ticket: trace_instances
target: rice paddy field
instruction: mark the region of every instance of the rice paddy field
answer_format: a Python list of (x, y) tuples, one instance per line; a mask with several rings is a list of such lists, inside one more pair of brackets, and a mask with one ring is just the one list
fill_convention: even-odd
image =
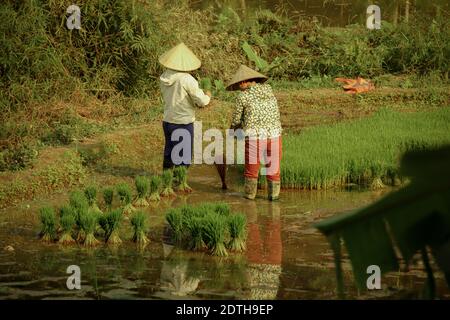
[(301, 134), (293, 135), (288, 135), (283, 138), (283, 146), (284, 150), (281, 169), (282, 185), (287, 188), (312, 189), (326, 189), (332, 187), (342, 187), (350, 184), (367, 185), (374, 187), (380, 187), (384, 184), (389, 185), (398, 185), (402, 179), (398, 174), (398, 165), (399, 157), (407, 150), (418, 148), (434, 147), (450, 143), (450, 108), (446, 107), (439, 110), (428, 112), (405, 113), (395, 112), (388, 108), (381, 109), (370, 117), (350, 122), (345, 122), (330, 126), (318, 126), (304, 130)]
[[(315, 223), (364, 208), (408, 185), (409, 180), (400, 174), (399, 161), (405, 152), (450, 144), (449, 1), (411, 1), (407, 11), (402, 1), (379, 1), (385, 5), (381, 30), (367, 30), (365, 23), (367, 0), (356, 1), (347, 7), (336, 2), (316, 0), (300, 1), (265, 1), (262, 7), (255, 1), (165, 1), (93, 0), (80, 3), (83, 29), (68, 31), (64, 22), (68, 1), (3, 1), (0, 5), (1, 48), (0, 70), (0, 299), (252, 299), (338, 299), (335, 260), (327, 239), (314, 227)], [(199, 56), (203, 66), (192, 75), (213, 92), (210, 106), (196, 110), (196, 121), (201, 121), (203, 130), (214, 128), (223, 132), (229, 127), (237, 94), (226, 91), (224, 85), (241, 63), (267, 74), (278, 102), (283, 133), (280, 201), (269, 201), (263, 177), (254, 202), (244, 199), (242, 166), (228, 165), (226, 191), (214, 165), (203, 164), (163, 172), (164, 135), (161, 126), (164, 109), (157, 79), (163, 71), (157, 57), (182, 39)], [(434, 270), (436, 298), (450, 301), (448, 282), (433, 260), (425, 265), (417, 251), (408, 267), (400, 260), (399, 269), (382, 275), (380, 290), (361, 290), (355, 286), (350, 256), (342, 251), (343, 283), (347, 299), (422, 299), (430, 268)], [(353, 95), (345, 93), (336, 77), (363, 77), (373, 83), (374, 90)], [(82, 272), (80, 289), (70, 291), (67, 286), (68, 267), (76, 265)], [(314, 16), (325, 8), (332, 17)], [(425, 9), (433, 18), (420, 15)]]

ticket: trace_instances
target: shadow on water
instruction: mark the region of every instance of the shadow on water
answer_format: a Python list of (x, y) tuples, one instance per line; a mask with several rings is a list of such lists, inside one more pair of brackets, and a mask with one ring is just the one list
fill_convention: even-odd
[[(0, 299), (118, 299), (336, 299), (336, 290), (333, 257), (326, 240), (311, 226), (314, 222), (334, 214), (366, 205), (380, 197), (383, 192), (361, 191), (326, 191), (320, 192), (284, 191), (279, 202), (272, 203), (265, 200), (265, 190), (259, 190), (257, 201), (249, 201), (242, 198), (242, 185), (232, 185), (229, 190), (222, 191), (220, 180), (214, 168), (206, 166), (194, 166), (190, 172), (190, 184), (194, 189), (195, 193), (162, 200), (158, 206), (153, 205), (147, 209), (150, 217), (151, 229), (149, 234), (150, 242), (145, 248), (138, 248), (129, 240), (132, 234), (123, 234), (124, 243), (117, 247), (100, 246), (92, 249), (75, 246), (44, 245), (37, 239), (38, 223), (29, 224), (30, 210), (20, 209), (0, 224)], [(226, 201), (232, 206), (233, 210), (246, 213), (248, 224), (247, 251), (242, 254), (231, 254), (225, 258), (212, 257), (205, 253), (188, 252), (172, 246), (165, 235), (165, 224), (164, 213), (167, 208), (187, 203), (194, 204), (204, 201)], [(382, 278), (383, 289), (376, 292), (357, 292), (353, 285), (350, 265), (346, 259), (343, 268), (348, 298), (378, 298), (415, 297), (427, 277), (420, 266), (405, 273), (392, 273)], [(68, 290), (66, 286), (67, 277), (66, 268), (71, 265), (79, 265), (81, 270), (81, 290)], [(442, 277), (437, 277), (438, 292), (442, 298), (450, 298)], [(14, 246), (14, 251), (3, 250), (8, 245)]]

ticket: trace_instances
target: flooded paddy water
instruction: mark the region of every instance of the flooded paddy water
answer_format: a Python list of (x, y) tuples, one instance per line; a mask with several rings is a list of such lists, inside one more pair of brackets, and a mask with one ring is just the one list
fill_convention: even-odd
[[(379, 191), (283, 191), (281, 201), (272, 203), (265, 200), (262, 189), (256, 202), (242, 199), (242, 186), (233, 185), (228, 191), (220, 191), (220, 184), (213, 167), (204, 166), (191, 168), (190, 183), (196, 192), (185, 196), (162, 200), (160, 204), (146, 209), (150, 216), (150, 244), (140, 250), (125, 235), (123, 244), (117, 247), (100, 246), (89, 249), (77, 246), (62, 247), (56, 244), (47, 245), (40, 242), (37, 235), (39, 230), (37, 215), (37, 208), (44, 204), (41, 200), (2, 212), (0, 224), (0, 299), (244, 299), (337, 299), (333, 256), (326, 240), (311, 224), (331, 215), (361, 207), (377, 199), (389, 190)], [(185, 203), (194, 204), (206, 201), (225, 201), (231, 205), (233, 210), (245, 213), (248, 221), (247, 251), (243, 254), (231, 254), (225, 258), (212, 257), (206, 254), (184, 251), (164, 242), (164, 213), (167, 208), (181, 205)], [(383, 277), (381, 290), (358, 293), (354, 287), (350, 265), (345, 258), (344, 268), (347, 299), (417, 297), (427, 277), (419, 264), (406, 272), (391, 273)], [(66, 286), (67, 277), (66, 268), (71, 265), (78, 265), (81, 270), (81, 290), (68, 290)], [(442, 276), (437, 274), (438, 297), (450, 298)], [(45, 201), (56, 206), (62, 204), (61, 194)]]

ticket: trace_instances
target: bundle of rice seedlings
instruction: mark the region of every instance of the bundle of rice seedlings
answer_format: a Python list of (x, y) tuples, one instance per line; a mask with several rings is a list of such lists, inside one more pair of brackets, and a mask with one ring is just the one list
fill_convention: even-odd
[(123, 213), (125, 214), (129, 214), (136, 210), (135, 209), (131, 202), (132, 202), (132, 193), (131, 189), (128, 184), (124, 183), (117, 185), (117, 192), (119, 196), (120, 201), (122, 202), (123, 208)]
[(53, 208), (49, 207), (44, 207), (40, 209), (40, 220), (42, 225), (41, 229), (41, 233), (40, 233), (42, 241), (47, 242), (51, 242), (55, 239), (56, 233), (56, 216)]
[(76, 223), (76, 213), (74, 209), (69, 206), (65, 206), (60, 209), (60, 224), (62, 233), (58, 242), (61, 244), (70, 244), (75, 242), (75, 241), (72, 236), (72, 232), (74, 227)]
[(189, 247), (191, 250), (198, 251), (202, 250), (205, 246), (203, 239), (203, 220), (201, 217), (193, 216), (189, 216), (191, 217), (187, 219), (186, 224), (186, 228), (189, 234)]
[(84, 242), (85, 234), (81, 226), (81, 219), (80, 219), (83, 214), (87, 214), (89, 205), (87, 200), (85, 196), (82, 192), (78, 191), (73, 191), (70, 195), (69, 199), (70, 207), (72, 207), (75, 213), (75, 218), (76, 224), (78, 228), (78, 233), (76, 241), (80, 243)]
[(123, 241), (120, 239), (119, 232), (120, 225), (123, 219), (123, 215), (122, 210), (118, 209), (111, 211), (105, 215), (100, 217), (99, 222), (100, 226), (101, 226), (105, 233), (105, 242), (108, 244), (119, 244)]
[(178, 166), (173, 170), (176, 185), (176, 189), (181, 192), (185, 192), (187, 193), (192, 192), (192, 188), (188, 185), (187, 180), (187, 168), (184, 166)]
[(130, 221), (132, 225), (134, 230), (133, 241), (139, 244), (139, 245), (143, 245), (149, 242), (149, 241), (146, 235), (147, 229), (147, 216), (144, 212), (140, 211), (138, 211), (132, 216), (131, 221)]
[(161, 177), (155, 175), (154, 177), (153, 175), (150, 181), (150, 195), (149, 200), (152, 201), (159, 201), (160, 199)]
[(177, 209), (170, 209), (166, 214), (166, 219), (170, 226), (172, 230), (172, 239), (175, 243), (180, 244), (182, 240), (183, 236), (183, 217), (181, 211)]
[(219, 256), (223, 257), (228, 255), (225, 245), (225, 240), (227, 233), (227, 218), (223, 216), (216, 214), (212, 214), (210, 213), (203, 218), (203, 233), (206, 244), (212, 255)]
[(175, 193), (173, 190), (173, 171), (171, 170), (164, 170), (162, 176), (162, 190), (161, 195), (164, 196), (171, 196), (175, 194)]
[(67, 214), (72, 215), (75, 217), (76, 213), (76, 210), (71, 206), (69, 205), (65, 205), (61, 207), (59, 211), (60, 217), (61, 218)]
[(114, 196), (114, 192), (113, 188), (108, 187), (108, 188), (103, 189), (103, 198), (105, 205), (109, 211), (112, 207), (112, 204)]
[(89, 207), (90, 210), (96, 213), (101, 214), (103, 213), (99, 208), (97, 204), (97, 190), (95, 186), (88, 186), (84, 191), (85, 196), (88, 201)]
[(231, 208), (230, 208), (229, 204), (228, 204), (224, 202), (221, 202), (214, 204), (214, 210), (217, 214), (225, 216), (229, 216), (231, 212)]
[(246, 216), (243, 214), (236, 214), (228, 216), (228, 221), (228, 225), (230, 237), (231, 238), (228, 244), (228, 248), (233, 251), (241, 252), (246, 250), (246, 239), (247, 235), (246, 230)]
[(89, 207), (89, 204), (87, 199), (84, 194), (80, 191), (73, 191), (75, 192), (71, 192), (69, 198), (69, 203), (72, 208), (74, 208), (77, 213), (77, 215), (79, 211)]
[(135, 180), (135, 184), (138, 195), (137, 198), (134, 203), (135, 206), (144, 207), (149, 205), (149, 204), (146, 199), (146, 196), (147, 198), (149, 192), (150, 182), (148, 178), (143, 176), (137, 176)]
[(96, 228), (98, 219), (98, 215), (94, 212), (89, 210), (86, 210), (81, 213), (79, 220), (80, 220), (80, 227), (84, 234), (83, 244), (86, 246), (93, 246), (98, 244), (99, 242), (95, 237), (94, 233), (95, 233)]

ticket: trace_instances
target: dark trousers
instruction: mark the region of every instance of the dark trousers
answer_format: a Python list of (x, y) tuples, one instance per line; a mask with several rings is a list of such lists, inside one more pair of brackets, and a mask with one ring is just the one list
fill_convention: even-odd
[[(165, 122), (163, 120), (163, 128), (165, 139), (164, 155), (163, 166), (163, 170), (170, 169), (175, 166), (180, 165), (189, 166), (192, 161), (193, 150), (194, 128), (194, 123), (186, 124), (176, 124)], [(177, 147), (176, 153), (172, 156), (172, 152), (176, 146)]]

